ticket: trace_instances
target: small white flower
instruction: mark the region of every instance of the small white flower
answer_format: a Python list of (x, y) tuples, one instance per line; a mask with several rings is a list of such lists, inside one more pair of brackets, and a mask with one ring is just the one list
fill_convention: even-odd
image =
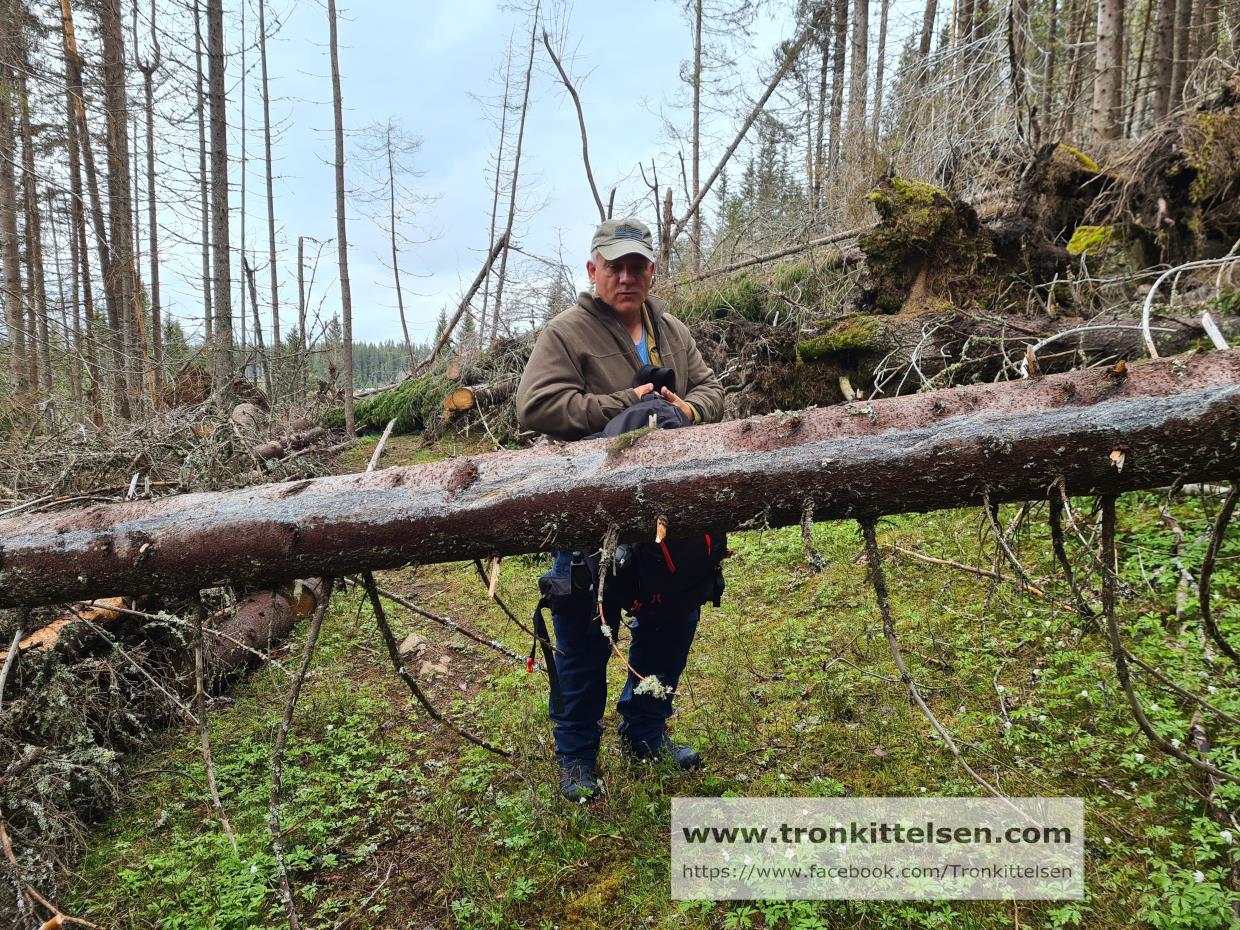
[(1105, 845), (1111, 845), (1112, 841), (1110, 837), (1108, 836), (1104, 836), (1103, 841)]
[(1045, 722), (1047, 719), (1047, 715), (1043, 714), (1039, 714), (1037, 718), (1038, 722)]
[(1209, 694), (1214, 694), (1217, 692), (1217, 688), (1212, 685), (1206, 687)]
[(250, 872), (252, 875), (258, 873), (258, 867), (255, 863), (250, 866)]
[(726, 861), (730, 860), (730, 853), (726, 849), (721, 851), (721, 857)]
[(1009, 720), (1004, 720), (1004, 731), (1012, 729), (1012, 722)]
[(1222, 830), (1219, 835), (1223, 839), (1225, 843), (1229, 845), (1233, 843), (1233, 834), (1228, 830)]
[(927, 788), (923, 786), (918, 788), (920, 793), (925, 793), (927, 792)]
[(1204, 873), (1200, 870), (1194, 870), (1193, 875), (1194, 879), (1196, 883), (1200, 883), (1204, 882), (1205, 878)]
[(793, 849), (789, 847), (785, 850), (784, 855), (785, 858), (790, 859), (793, 857), (794, 853)]
[(1143, 764), (1145, 761), (1145, 757), (1143, 753), (1138, 752), (1134, 753), (1134, 757), (1135, 761), (1139, 764)]
[(1089, 694), (1088, 690), (1082, 690), (1079, 695), (1080, 698), (1085, 699), (1089, 699)]
[(1005, 686), (1001, 684), (996, 686), (997, 693), (1003, 694), (1006, 690)]
[(1181, 742), (1178, 738), (1174, 738), (1169, 742), (1173, 748), (1178, 749), (1182, 746)]
[(1160, 709), (1158, 703), (1150, 703), (1150, 710), (1156, 712)]
[(325, 730), (329, 732), (335, 729), (334, 724), (327, 724), (325, 728)]
[(1032, 610), (1027, 610), (1026, 613), (1026, 618), (1032, 618), (1033, 614)]

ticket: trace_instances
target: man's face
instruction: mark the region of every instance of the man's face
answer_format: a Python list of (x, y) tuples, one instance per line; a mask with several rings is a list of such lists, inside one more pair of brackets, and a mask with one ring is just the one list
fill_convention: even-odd
[(637, 312), (650, 291), (654, 274), (654, 264), (641, 255), (635, 253), (622, 256), (614, 260), (604, 260), (598, 253), (586, 264), (590, 281), (594, 283), (597, 297), (621, 313)]

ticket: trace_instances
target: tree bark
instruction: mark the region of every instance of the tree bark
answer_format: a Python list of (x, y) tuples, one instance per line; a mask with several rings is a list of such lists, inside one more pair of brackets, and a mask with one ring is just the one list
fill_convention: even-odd
[(229, 215), (229, 170), (227, 148), (227, 118), (222, 0), (206, 0), (208, 27), (208, 85), (211, 148), (212, 294), (214, 316), (212, 362), (214, 390), (223, 397), (231, 396), (231, 386), (234, 374), (232, 326)]
[(871, 162), (877, 164), (880, 122), (882, 117), (886, 47), (890, 0), (880, 0), (880, 21), (876, 60), (875, 86), (873, 108), (871, 116)]
[[(76, 126), (76, 138), (80, 148), (81, 164), (84, 173), (100, 269), (103, 277), (107, 321), (107, 365), (112, 375), (113, 400), (116, 414), (127, 420), (131, 414), (128, 392), (125, 385), (122, 340), (124, 307), (115, 278), (111, 273), (112, 259), (107, 237), (107, 226), (100, 192), (92, 139), (86, 113), (82, 63), (78, 54), (70, 0), (61, 0), (62, 34), (66, 65), (66, 78)], [(82, 265), (85, 272), (84, 287), (90, 288), (89, 263), (86, 259)], [(89, 257), (83, 239), (83, 256)], [(83, 236), (85, 236), (85, 220), (83, 216)]]
[(342, 316), (342, 357), (344, 380), (345, 427), (349, 436), (355, 435), (356, 428), (353, 403), (352, 324), (352, 308), (348, 261), (347, 224), (345, 201), (345, 163), (341, 84), (338, 51), (337, 18), (335, 0), (328, 0), (330, 58), (332, 78), (335, 146), (335, 167), (337, 240)]
[(10, 0), (0, 21), (0, 89), (0, 237), (2, 241), (4, 272), (4, 300), (9, 337), (9, 386), (17, 403), (22, 405), (33, 386), (29, 382), (26, 361), (26, 298), (21, 275), (21, 254), (18, 227), (18, 205), (15, 166), (17, 162), (14, 103), (16, 99), (16, 83), (13, 65), (15, 61), (17, 7)]
[(840, 155), (845, 76), (848, 11), (848, 0), (834, 0), (834, 53), (832, 69), (832, 94), (830, 124), (830, 136), (828, 160), (834, 181), (837, 177)]
[(1122, 105), (1124, 10), (1124, 0), (1099, 0), (1092, 112), (1092, 128), (1094, 141), (1107, 141), (1120, 138), (1122, 130)]
[(22, 45), (21, 69), (17, 82), (22, 150), (23, 199), (25, 218), (27, 276), (30, 300), (28, 306), (35, 325), (27, 329), (30, 339), (31, 385), (40, 384), (45, 400), (52, 400), (53, 382), (48, 324), (48, 309), (42, 237), (42, 222), (40, 213), (34, 152), (35, 147), (30, 115), (29, 93), (26, 75), (31, 69), (28, 52)]
[(846, 127), (851, 159), (855, 165), (859, 158), (866, 150), (866, 114), (868, 87), (868, 48), (869, 0), (852, 0), (853, 10), (851, 61), (848, 96), (848, 110)]
[(539, 22), (540, 3), (535, 3), (527, 66), (510, 183), (508, 214), (505, 230), (501, 237), (504, 245), (500, 258), (491, 319), (491, 332), (489, 338), (486, 333), (479, 332), (479, 339), (488, 344), (497, 338), (502, 309), (502, 301), (507, 272), (507, 264), (517, 209), (516, 205), (520, 165), (522, 156), (525, 130)]
[(131, 394), (136, 395), (147, 385), (149, 402), (154, 405), (153, 384), (134, 250), (134, 217), (131, 187), (125, 53), (120, 0), (102, 0), (98, 8), (99, 24), (103, 47), (102, 68), (106, 131), (105, 140), (107, 162), (111, 267), (107, 271), (114, 281), (118, 300), (127, 383)]
[(385, 130), (385, 142), (388, 173), (389, 201), (389, 227), (392, 267), (400, 321), (406, 350), (409, 360), (409, 370), (412, 372), (416, 366), (416, 360), (407, 324), (400, 274), (396, 221), (396, 206), (393, 123), (389, 120)]
[[(691, 173), (692, 182), (691, 201), (697, 199), (700, 189), (701, 124), (700, 117), (701, 101), (703, 0), (694, 0), (694, 53), (692, 79), (692, 108)], [(702, 232), (700, 211), (694, 213), (691, 236), (692, 240), (692, 269), (695, 274), (700, 271), (701, 261), (701, 236)]]
[(1057, 35), (1058, 23), (1058, 15), (1057, 0), (1049, 0), (1047, 12), (1047, 34), (1041, 102), (1041, 116), (1040, 123), (1043, 135), (1049, 135), (1052, 124), (1053, 96), (1058, 45)]
[(271, 297), (272, 327), (272, 354), (268, 366), (269, 373), (274, 365), (274, 374), (269, 374), (269, 393), (274, 406), (277, 398), (274, 392), (282, 388), (280, 379), (282, 343), (280, 326), (276, 229), (273, 181), (272, 142), (265, 6), (265, 0), (258, 0), (259, 24), (259, 45), (261, 68), (261, 88), (263, 115), (264, 151), (268, 237), (269, 284)]
[(1154, 92), (1153, 118), (1156, 123), (1162, 121), (1169, 113), (1171, 96), (1173, 67), (1175, 52), (1175, 26), (1177, 15), (1177, 0), (1159, 0), (1159, 10), (1156, 31), (1156, 46), (1153, 79)]
[(201, 224), (201, 266), (204, 333), (204, 345), (213, 345), (213, 285), (211, 263), (211, 215), (208, 199), (210, 187), (208, 174), (207, 137), (205, 115), (208, 105), (207, 95), (204, 91), (203, 48), (199, 0), (193, 0), (196, 114), (198, 135), (199, 189)]
[[(84, 318), (85, 357), (90, 386), (88, 393), (96, 427), (102, 430), (105, 422), (103, 412), (103, 384), (98, 362), (97, 322), (95, 316), (89, 249), (86, 227), (78, 122), (70, 80), (66, 80), (66, 134), (69, 162), (70, 182), (71, 296), (76, 312), (79, 305), (79, 286), (81, 298), (81, 311)], [(66, 74), (72, 73), (72, 62), (66, 61)]]
[[(154, 100), (153, 81), (155, 73), (161, 65), (161, 54), (156, 27), (155, 1), (151, 0), (150, 27), (153, 52), (150, 61), (138, 61), (137, 65), (143, 76), (146, 129), (146, 150), (148, 233), (148, 244), (150, 273), (151, 339), (153, 362), (153, 386), (158, 398), (162, 389), (163, 364), (162, 335), (162, 315), (157, 215), (156, 178), (154, 147)], [(135, 51), (137, 41), (135, 33)]]
[(0, 522), (0, 607), (42, 604), (89, 596), (195, 590), (227, 582), (258, 587), (300, 577), (563, 548), (592, 547), (613, 527), (623, 540), (650, 539), (658, 516), (667, 515), (673, 534), (799, 524), (810, 500), (817, 519), (840, 519), (978, 505), (986, 495), (991, 502), (1038, 499), (1050, 493), (1098, 494), (1233, 477), (1240, 468), (1240, 351), (1230, 350), (1151, 362), (1119, 372), (1103, 368), (653, 433), (628, 441), (608, 439), (542, 446), (373, 472), (19, 517)]
[(1183, 102), (1183, 94), (1187, 76), (1192, 64), (1190, 60), (1191, 28), (1193, 17), (1193, 0), (1178, 0), (1176, 7), (1176, 14), (1174, 36), (1174, 48), (1170, 88), (1170, 96), (1169, 107), (1171, 111), (1177, 110)]
[[(504, 151), (506, 139), (511, 73), (511, 61), (512, 45), (510, 39), (507, 50), (504, 85), (501, 106), (501, 121), (492, 192), (492, 204), (490, 214), (489, 247), (493, 246), (495, 241)], [(479, 331), (483, 332), (487, 324), (490, 295), (490, 276), (488, 275), (483, 284), (482, 308), (480, 314)]]

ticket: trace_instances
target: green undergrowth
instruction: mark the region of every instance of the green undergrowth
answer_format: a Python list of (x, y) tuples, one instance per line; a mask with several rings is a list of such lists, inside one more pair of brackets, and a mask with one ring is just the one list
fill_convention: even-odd
[[(1119, 689), (1106, 643), (1072, 612), (1000, 582), (886, 551), (894, 617), (909, 669), (975, 768), (1009, 794), (1086, 798), (1086, 898), (1078, 902), (681, 902), (669, 900), (668, 816), (672, 796), (976, 796), (981, 793), (909, 700), (894, 668), (865, 575), (859, 530), (851, 521), (816, 524), (812, 540), (829, 565), (820, 575), (807, 569), (799, 528), (733, 534), (722, 609), (706, 608), (673, 719), (673, 734), (701, 749), (708, 767), (694, 775), (628, 762), (617, 752), (614, 709), (608, 709), (600, 768), (607, 795), (592, 807), (567, 806), (556, 797), (544, 677), (396, 607), (391, 618), (400, 639), (415, 630), (447, 647), (452, 675), (431, 681), (433, 699), (448, 714), (514, 754), (500, 759), (429, 723), (393, 676), (368, 609), (351, 589), (334, 602), (298, 713), (285, 769), (286, 837), (302, 925), (326, 930), (347, 917), (350, 928), (774, 928), (1140, 928), (1218, 930), (1230, 926), (1225, 858), (1236, 850), (1205, 810), (1198, 778), (1183, 764), (1159, 754), (1137, 730)], [(199, 737), (190, 730), (170, 732), (160, 749), (129, 757), (130, 801), (94, 832), (71, 912), (112, 928), (238, 928), (286, 926), (266, 829), (270, 749), (289, 681), (277, 668), (257, 671), (210, 720), (222, 800), (239, 837), (234, 855), (207, 798)], [(1240, 714), (1240, 693), (1207, 671), (1192, 594), (1177, 624), (1172, 534), (1160, 518), (1156, 495), (1133, 494), (1120, 501), (1122, 610), (1126, 642), (1138, 655), (1232, 714)], [(453, 564), (385, 574), (379, 580), (525, 653), (530, 643), (488, 598), (471, 565)], [(991, 569), (994, 551), (975, 509), (888, 518), (879, 524), (880, 543)], [(1240, 534), (1232, 533), (1215, 572), (1216, 616), (1233, 641), (1240, 640)], [(1052, 573), (1044, 506), (1036, 507), (1013, 539), (1029, 572), (1045, 589), (1069, 597)], [(1197, 570), (1218, 499), (1177, 496), (1169, 510), (1184, 529), (1185, 564)], [(529, 616), (545, 557), (505, 559), (497, 590), (519, 615)], [(1164, 736), (1185, 742), (1194, 709), (1140, 680), (1148, 713)], [(1236, 730), (1206, 715), (1214, 762), (1240, 774)], [(1235, 811), (1240, 794), (1230, 785), (1218, 789), (1217, 802)], [(281, 660), (294, 669), (302, 642), (295, 638)], [(611, 662), (611, 700), (619, 693), (620, 666)], [(1073, 557), (1089, 559), (1068, 529)]]
[[(354, 411), (358, 430), (383, 430), (392, 419), (397, 420), (393, 433), (404, 434), (420, 431), (443, 412), (443, 400), (455, 385), (439, 375), (427, 375), (422, 377), (408, 380), (396, 388), (356, 401)], [(324, 418), (325, 426), (342, 430), (344, 426), (344, 408), (340, 407), (330, 410)]]
[(837, 263), (828, 259), (815, 262), (799, 260), (785, 262), (763, 270), (742, 271), (729, 276), (678, 286), (668, 296), (669, 310), (682, 321), (690, 324), (715, 319), (745, 320), (750, 322), (773, 323), (788, 319), (796, 311), (806, 310), (812, 314), (822, 314), (833, 308), (832, 294), (839, 289), (844, 276)]

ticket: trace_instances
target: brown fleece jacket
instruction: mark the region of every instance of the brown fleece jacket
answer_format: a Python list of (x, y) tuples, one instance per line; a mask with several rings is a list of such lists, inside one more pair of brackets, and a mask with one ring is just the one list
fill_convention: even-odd
[[(575, 306), (562, 311), (548, 322), (538, 337), (517, 391), (517, 418), (523, 429), (534, 430), (562, 440), (576, 440), (602, 429), (611, 417), (638, 400), (631, 383), (642, 363), (628, 332), (612, 310), (587, 293), (581, 293)], [(718, 421), (722, 416), (724, 391), (716, 375), (705, 363), (686, 325), (666, 312), (666, 302), (649, 296), (645, 303), (663, 365), (676, 373), (675, 393), (698, 409), (703, 422)]]

